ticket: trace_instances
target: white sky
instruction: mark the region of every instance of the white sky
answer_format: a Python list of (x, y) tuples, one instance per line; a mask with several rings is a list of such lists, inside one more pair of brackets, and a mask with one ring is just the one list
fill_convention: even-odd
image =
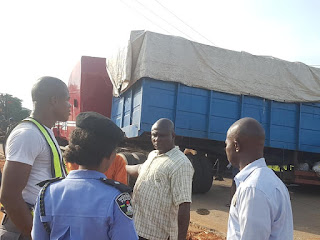
[[(23, 106), (32, 108), (30, 92), (33, 84), (40, 77), (46, 75), (55, 76), (67, 82), (72, 69), (82, 55), (101, 57), (106, 57), (115, 51), (119, 46), (124, 46), (129, 38), (130, 30), (147, 30), (185, 37), (192, 40), (223, 48), (240, 51), (244, 51), (257, 55), (265, 55), (272, 56), (290, 61), (299, 61), (307, 64), (320, 66), (320, 1), (316, 0), (167, 0), (92, 0), (88, 1), (74, 0), (57, 0), (53, 1), (39, 0), (27, 0), (10, 1), (0, 0), (0, 93), (8, 93), (23, 100)], [(202, 35), (189, 28), (162, 7), (160, 3)]]

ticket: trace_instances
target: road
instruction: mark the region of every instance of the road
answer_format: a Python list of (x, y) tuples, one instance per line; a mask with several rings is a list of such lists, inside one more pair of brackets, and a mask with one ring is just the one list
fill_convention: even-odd
[[(227, 231), (228, 213), (229, 208), (225, 206), (228, 201), (231, 183), (231, 179), (225, 178), (225, 181), (215, 181), (209, 193), (193, 195), (193, 202), (191, 206), (191, 222), (204, 227), (215, 230), (225, 236)], [(320, 186), (289, 186), (289, 189), (293, 211), (294, 225), (294, 240), (320, 240)], [(206, 215), (200, 215), (202, 214), (208, 214)]]

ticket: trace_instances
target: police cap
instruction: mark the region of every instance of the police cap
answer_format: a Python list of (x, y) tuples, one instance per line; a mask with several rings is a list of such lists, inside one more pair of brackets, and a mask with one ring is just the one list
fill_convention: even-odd
[(95, 135), (109, 140), (109, 139), (113, 141), (118, 142), (122, 141), (124, 137), (124, 133), (123, 132), (113, 121), (106, 117), (98, 113), (94, 112), (82, 112), (77, 116), (76, 121), (76, 127), (83, 129), (88, 130), (94, 133)]

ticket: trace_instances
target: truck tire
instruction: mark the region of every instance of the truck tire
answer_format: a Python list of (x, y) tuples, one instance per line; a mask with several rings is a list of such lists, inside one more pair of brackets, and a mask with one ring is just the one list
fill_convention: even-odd
[[(135, 165), (139, 164), (138, 160), (137, 160), (132, 153), (128, 152), (121, 152), (116, 154), (120, 155), (125, 161), (126, 161), (127, 165)], [(138, 178), (133, 177), (129, 175), (127, 175), (128, 177), (128, 187), (129, 185), (132, 189), (133, 188), (137, 179)]]
[(198, 156), (199, 155), (192, 156), (194, 155), (187, 155), (190, 160), (194, 168), (194, 173), (192, 187), (192, 192), (195, 193), (204, 193), (208, 192), (211, 188), (213, 181), (213, 177), (212, 164), (208, 158), (202, 155)]
[(127, 165), (134, 165), (139, 164), (138, 160), (131, 154), (133, 153), (127, 152), (121, 152), (116, 154), (120, 155), (120, 156), (126, 161)]
[(139, 164), (141, 164), (145, 162), (147, 158), (145, 154), (139, 152), (135, 152), (131, 154), (137, 159), (137, 160)]

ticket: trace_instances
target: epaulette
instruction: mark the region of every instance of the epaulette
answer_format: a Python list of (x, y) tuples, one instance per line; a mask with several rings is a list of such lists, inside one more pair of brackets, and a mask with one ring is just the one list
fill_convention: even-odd
[(35, 184), (41, 187), (43, 187), (46, 183), (50, 183), (49, 184), (54, 182), (59, 181), (65, 178), (61, 177), (56, 177), (58, 178), (54, 178), (46, 180), (43, 181), (38, 183), (39, 184)]
[(132, 192), (132, 188), (126, 185), (114, 180), (105, 178), (100, 178), (100, 180), (104, 183), (108, 185), (110, 185), (116, 188), (121, 192), (125, 192), (130, 193)]
[[(39, 205), (40, 211), (40, 215), (43, 217), (47, 216), (46, 215), (45, 208), (45, 204), (44, 199), (46, 190), (51, 183), (59, 181), (65, 178), (61, 177), (56, 177), (58, 178), (54, 178), (46, 180), (45, 180), (37, 184), (38, 186), (42, 187), (41, 191), (40, 192)], [(51, 233), (51, 229), (49, 223), (44, 221), (42, 222), (45, 229), (50, 236)]]

